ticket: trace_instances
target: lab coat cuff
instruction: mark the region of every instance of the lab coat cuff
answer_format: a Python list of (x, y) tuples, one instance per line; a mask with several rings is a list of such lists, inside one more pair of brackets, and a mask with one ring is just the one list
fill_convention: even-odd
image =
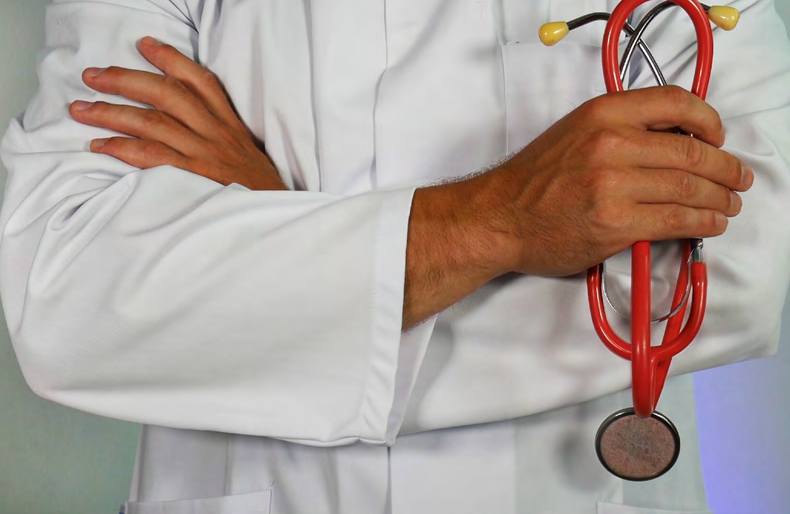
[(360, 440), (369, 444), (389, 444), (394, 435), (389, 433), (390, 415), (395, 405), (404, 400), (400, 398), (398, 384), (399, 356), (401, 352), (401, 337), (405, 279), (406, 251), (410, 210), (415, 188), (381, 192), (385, 197), (382, 203), (376, 234), (373, 302), (371, 307), (370, 368), (361, 410), (359, 433)]

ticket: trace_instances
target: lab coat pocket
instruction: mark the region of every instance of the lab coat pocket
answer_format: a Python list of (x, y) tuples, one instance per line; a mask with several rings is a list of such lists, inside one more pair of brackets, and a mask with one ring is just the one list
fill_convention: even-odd
[(171, 501), (165, 502), (127, 502), (124, 514), (269, 514), (271, 507), (272, 490), (261, 491), (261, 492), (203, 499)]
[(708, 510), (683, 511), (636, 507), (626, 505), (603, 502), (598, 502), (597, 507), (597, 514), (714, 514), (712, 511)]
[(507, 123), (507, 153), (515, 152), (532, 141), (557, 121), (586, 101), (606, 92), (602, 71), (600, 46), (564, 41), (553, 47), (546, 47), (541, 42), (511, 43), (502, 45), (502, 51)]

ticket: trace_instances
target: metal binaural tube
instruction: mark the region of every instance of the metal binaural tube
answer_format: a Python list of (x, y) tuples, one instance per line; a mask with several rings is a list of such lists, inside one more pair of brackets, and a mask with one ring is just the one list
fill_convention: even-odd
[[(632, 39), (627, 46), (620, 64), (621, 76), (621, 80), (624, 80), (625, 72), (628, 68), (632, 59), (635, 48), (635, 43), (641, 41), (646, 29), (659, 14), (669, 8), (677, 5), (670, 1), (665, 1), (650, 10), (640, 22), (635, 29), (632, 29)], [(668, 85), (664, 79), (660, 86)]]
[[(541, 40), (544, 44), (549, 45), (555, 44), (564, 37), (570, 31), (581, 27), (595, 21), (608, 21), (610, 17), (610, 13), (600, 12), (596, 12), (579, 17), (566, 23), (558, 22), (544, 24), (541, 28)], [(634, 41), (647, 62), (658, 84), (663, 86), (668, 84), (659, 66), (648, 45), (640, 39), (635, 39)], [(633, 37), (635, 30), (630, 24), (626, 23), (622, 29), (629, 37)], [(620, 73), (624, 75), (626, 68), (622, 68)]]

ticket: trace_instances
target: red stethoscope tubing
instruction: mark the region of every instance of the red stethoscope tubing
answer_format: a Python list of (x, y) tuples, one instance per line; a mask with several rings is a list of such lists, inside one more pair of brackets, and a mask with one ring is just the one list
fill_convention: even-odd
[[(691, 308), (686, 326), (681, 328), (686, 315), (687, 301), (668, 322), (661, 346), (651, 347), (651, 265), (650, 242), (641, 241), (634, 244), (632, 248), (631, 343), (625, 342), (613, 331), (606, 318), (601, 285), (602, 277), (602, 264), (589, 269), (587, 274), (588, 293), (593, 324), (603, 343), (618, 356), (632, 361), (632, 383), (635, 414), (646, 418), (653, 414), (666, 378), (672, 357), (684, 350), (698, 334), (704, 316), (707, 296), (707, 274), (704, 262), (691, 263), (690, 279), (692, 284)], [(688, 13), (694, 25), (698, 42), (698, 54), (692, 92), (704, 100), (707, 94), (713, 62), (713, 37), (707, 13), (697, 0), (671, 0)], [(623, 0), (612, 13), (604, 35), (602, 57), (606, 87), (609, 93), (624, 91), (620, 75), (618, 46), (620, 35), (629, 16), (642, 4), (651, 0)], [(689, 280), (687, 263), (691, 252), (690, 244), (686, 243), (671, 310), (678, 309), (683, 299)]]

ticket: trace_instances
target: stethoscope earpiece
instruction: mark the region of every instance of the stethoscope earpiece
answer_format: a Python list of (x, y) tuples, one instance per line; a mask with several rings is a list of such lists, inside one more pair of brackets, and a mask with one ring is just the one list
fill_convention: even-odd
[(712, 6), (707, 9), (709, 19), (720, 28), (727, 31), (733, 30), (738, 24), (740, 17), (740, 12), (735, 8), (728, 6)]
[(567, 22), (551, 22), (542, 25), (539, 31), (539, 37), (542, 43), (547, 46), (553, 46), (563, 39), (571, 30)]

